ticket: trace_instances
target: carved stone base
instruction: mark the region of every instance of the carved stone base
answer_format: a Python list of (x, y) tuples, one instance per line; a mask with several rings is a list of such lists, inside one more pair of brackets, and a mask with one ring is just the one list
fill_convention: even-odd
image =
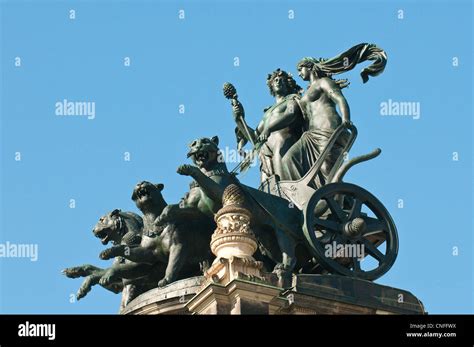
[(191, 314), (185, 306), (187, 302), (199, 292), (204, 281), (204, 277), (200, 276), (177, 281), (162, 288), (156, 288), (146, 292), (131, 301), (120, 314), (143, 315), (168, 314)]
[(297, 275), (293, 281), (293, 288), (283, 292), (271, 302), (272, 314), (426, 314), (424, 307), (420, 300), (408, 291), (381, 285), (368, 281), (335, 275)]
[[(423, 305), (414, 295), (407, 291), (377, 284), (367, 281), (334, 275), (298, 275), (293, 278), (293, 288), (286, 290), (270, 284), (260, 277), (251, 278), (238, 272), (236, 276), (228, 282), (216, 283), (210, 282), (203, 277), (196, 277), (176, 282), (163, 288), (155, 289), (143, 294), (131, 302), (122, 313), (127, 314), (279, 314), (293, 315), (298, 314), (426, 314)], [(240, 261), (234, 259), (234, 263), (222, 264), (226, 267), (232, 267)]]
[(270, 304), (280, 294), (282, 289), (277, 287), (240, 279), (235, 279), (226, 285), (210, 283), (194, 297), (190, 300), (186, 306), (190, 311), (196, 314), (261, 314), (265, 315), (271, 313)]
[(208, 280), (202, 285), (205, 286), (210, 283), (218, 283), (225, 286), (227, 284), (235, 279), (248, 279), (257, 282), (265, 280), (261, 272), (263, 265), (264, 264), (250, 257), (247, 258), (233, 257), (228, 258), (217, 258), (206, 272), (204, 276)]

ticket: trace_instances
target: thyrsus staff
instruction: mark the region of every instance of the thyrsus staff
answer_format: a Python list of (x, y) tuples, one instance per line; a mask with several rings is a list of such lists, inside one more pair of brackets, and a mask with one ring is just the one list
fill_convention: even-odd
[(227, 82), (223, 86), (223, 93), (226, 98), (231, 100), (232, 105), (234, 109), (236, 108), (241, 112), (234, 112), (234, 117), (237, 124), (236, 133), (238, 144), (238, 150), (240, 151), (247, 141), (250, 141), (255, 148), (257, 140), (254, 131), (249, 128), (245, 121), (244, 116), (244, 111), (242, 105), (238, 99), (238, 95), (235, 87), (231, 83)]

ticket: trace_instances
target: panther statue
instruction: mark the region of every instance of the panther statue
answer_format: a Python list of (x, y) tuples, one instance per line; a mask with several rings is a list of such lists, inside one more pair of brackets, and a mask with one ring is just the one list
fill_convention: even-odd
[[(196, 206), (192, 206), (187, 203), (187, 199), (197, 194), (192, 188), (180, 205), (167, 205), (161, 193), (163, 184), (154, 184), (145, 181), (137, 184), (132, 195), (132, 199), (143, 214), (144, 230), (140, 246), (130, 247), (123, 245), (118, 245), (103, 251), (99, 256), (103, 259), (108, 259), (119, 256), (123, 257), (132, 262), (133, 266), (148, 266), (156, 273), (161, 275), (160, 279), (155, 282), (161, 287), (180, 279), (198, 275), (202, 272), (202, 267), (212, 259), (209, 245), (211, 236), (215, 228), (214, 220)], [(127, 277), (122, 269), (112, 267), (106, 271), (100, 280), (101, 285), (110, 285), (116, 278), (134, 278), (133, 274)], [(175, 214), (174, 206), (178, 206), (179, 212)]]
[[(218, 140), (216, 136), (211, 139), (203, 138), (194, 141), (188, 154), (192, 159), (195, 165), (181, 165), (177, 170), (179, 174), (190, 176), (195, 180), (198, 191), (187, 198), (187, 204), (199, 207), (202, 211), (211, 215), (220, 209), (225, 188), (231, 184), (235, 184), (241, 187), (245, 195), (248, 206), (254, 217), (252, 229), (259, 242), (260, 254), (256, 257), (270, 258), (270, 264), (274, 265), (273, 271), (278, 277), (279, 286), (286, 287), (291, 286), (292, 273), (297, 269), (301, 268), (312, 258), (303, 243), (293, 237), (275, 220), (274, 215), (284, 215), (289, 225), (301, 225), (301, 215), (297, 209), (290, 207), (287, 200), (278, 198), (272, 199), (269, 206), (265, 207), (268, 202), (268, 194), (250, 187), (241, 184), (234, 175), (230, 175), (223, 160), (219, 160)], [(176, 219), (181, 209), (175, 208), (169, 211), (165, 210), (160, 218), (167, 220), (171, 214)], [(268, 212), (267, 207), (272, 208), (272, 213)]]
[[(124, 212), (117, 209), (101, 217), (93, 229), (93, 234), (105, 245), (111, 242), (119, 246), (119, 244), (131, 247), (135, 245), (139, 245), (141, 241), (141, 235), (143, 227), (143, 222), (140, 216), (131, 212)], [(89, 264), (78, 266), (64, 269), (63, 273), (70, 278), (86, 277), (76, 295), (78, 300), (86, 296), (93, 286), (99, 283), (102, 276), (106, 273), (107, 269), (100, 268)], [(147, 289), (138, 284), (129, 283), (120, 280), (109, 283), (105, 288), (115, 293), (122, 292), (121, 309), (135, 297)], [(128, 261), (121, 257), (116, 257), (112, 267), (125, 266)]]

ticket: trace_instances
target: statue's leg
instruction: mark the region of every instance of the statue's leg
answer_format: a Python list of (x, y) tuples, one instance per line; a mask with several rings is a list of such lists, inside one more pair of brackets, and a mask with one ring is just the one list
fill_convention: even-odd
[(279, 229), (276, 229), (276, 235), (279, 246), (282, 253), (282, 262), (276, 265), (274, 271), (278, 276), (280, 286), (286, 288), (291, 286), (292, 276), (293, 271), (296, 264), (296, 260), (295, 249), (296, 246), (294, 240), (290, 237), (283, 231)]
[[(333, 146), (331, 150), (328, 154), (326, 158), (321, 167), (321, 172), (323, 175), (326, 182), (327, 180), (327, 179), (337, 160), (342, 153), (343, 149), (344, 149), (343, 145), (342, 145), (336, 141)], [(325, 141), (320, 141), (318, 148), (321, 154), (328, 142), (327, 140)], [(326, 184), (329, 183), (327, 181)]]
[(151, 265), (143, 263), (137, 263), (129, 262), (131, 263), (119, 264), (113, 266), (113, 271), (115, 275), (119, 278), (124, 279), (136, 279), (140, 277), (146, 276), (150, 271)]
[(183, 248), (182, 244), (175, 244), (170, 247), (170, 253), (166, 270), (165, 275), (163, 279), (159, 281), (158, 286), (161, 287), (166, 285), (175, 281), (184, 263), (186, 255), (183, 252)]
[(86, 296), (91, 290), (92, 286), (98, 284), (101, 277), (102, 276), (94, 275), (90, 275), (85, 278), (78, 291), (76, 295), (77, 300), (79, 300)]
[(214, 201), (221, 201), (225, 187), (224, 187), (207, 176), (203, 174), (200, 170), (196, 168), (192, 175), (191, 175), (210, 199)]
[(259, 154), (260, 163), (260, 167), (262, 182), (266, 179), (272, 176), (275, 172), (273, 165), (272, 160), (271, 152), (267, 149), (266, 144), (262, 147), (262, 148)]
[(100, 279), (99, 283), (103, 286), (107, 286), (119, 280), (126, 279), (135, 279), (146, 276), (150, 271), (152, 267), (151, 265), (142, 263), (137, 263), (129, 262), (131, 263), (118, 264), (114, 264), (112, 267), (108, 268)]
[[(91, 290), (93, 286), (97, 285), (105, 272), (105, 270), (101, 270), (103, 271), (98, 271), (93, 274), (86, 277), (80, 287), (76, 295), (77, 300), (79, 300), (87, 295)], [(121, 282), (112, 282), (106, 285), (100, 285), (104, 288), (116, 294), (121, 292), (123, 290), (123, 286)]]
[(277, 175), (279, 180), (281, 180), (285, 175), (286, 174), (282, 171), (284, 170), (282, 166), (282, 158), (279, 154), (279, 149), (278, 152), (274, 154), (273, 161), (272, 159), (273, 165), (273, 170), (275, 175)]
[(331, 170), (332, 165), (333, 165), (330, 161), (326, 160), (322, 163), (321, 168), (321, 170), (320, 168), (322, 174), (324, 178), (325, 184), (327, 184), (327, 178)]
[(303, 177), (305, 173), (309, 170), (309, 154), (304, 145), (305, 141), (297, 141), (283, 156), (280, 164), (281, 170), (281, 180), (297, 180)]
[[(130, 284), (125, 287), (127, 290), (127, 295), (124, 299), (124, 304), (125, 306), (129, 304), (132, 300), (139, 296), (142, 292), (139, 286)], [(125, 288), (124, 291), (125, 293)]]
[(69, 278), (72, 278), (85, 277), (97, 272), (103, 271), (103, 269), (97, 267), (89, 264), (85, 264), (85, 265), (74, 267), (64, 269), (62, 272), (64, 274)]
[(129, 302), (131, 301), (130, 298), (130, 290), (133, 285), (127, 285), (123, 288), (121, 300), (119, 313), (124, 310), (124, 309)]
[(140, 263), (153, 264), (157, 262), (158, 258), (156, 254), (153, 250), (139, 246), (134, 246), (136, 247), (131, 247), (129, 248), (129, 252), (126, 252), (123, 256), (127, 259), (133, 262)]

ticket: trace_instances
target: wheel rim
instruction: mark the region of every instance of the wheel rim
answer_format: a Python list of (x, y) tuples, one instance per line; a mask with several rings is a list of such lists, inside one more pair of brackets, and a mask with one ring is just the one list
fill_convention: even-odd
[[(379, 200), (363, 188), (349, 183), (331, 183), (317, 190), (310, 199), (305, 209), (305, 221), (303, 229), (306, 238), (316, 260), (329, 272), (369, 280), (374, 280), (380, 277), (390, 269), (394, 262), (398, 253), (398, 237), (395, 225), (389, 213)], [(377, 264), (375, 268), (367, 270), (361, 266), (361, 258), (370, 257)], [(317, 214), (322, 200), (328, 205), (328, 211), (322, 216)], [(385, 242), (385, 252), (377, 249)], [(363, 212), (364, 208), (369, 214)]]

